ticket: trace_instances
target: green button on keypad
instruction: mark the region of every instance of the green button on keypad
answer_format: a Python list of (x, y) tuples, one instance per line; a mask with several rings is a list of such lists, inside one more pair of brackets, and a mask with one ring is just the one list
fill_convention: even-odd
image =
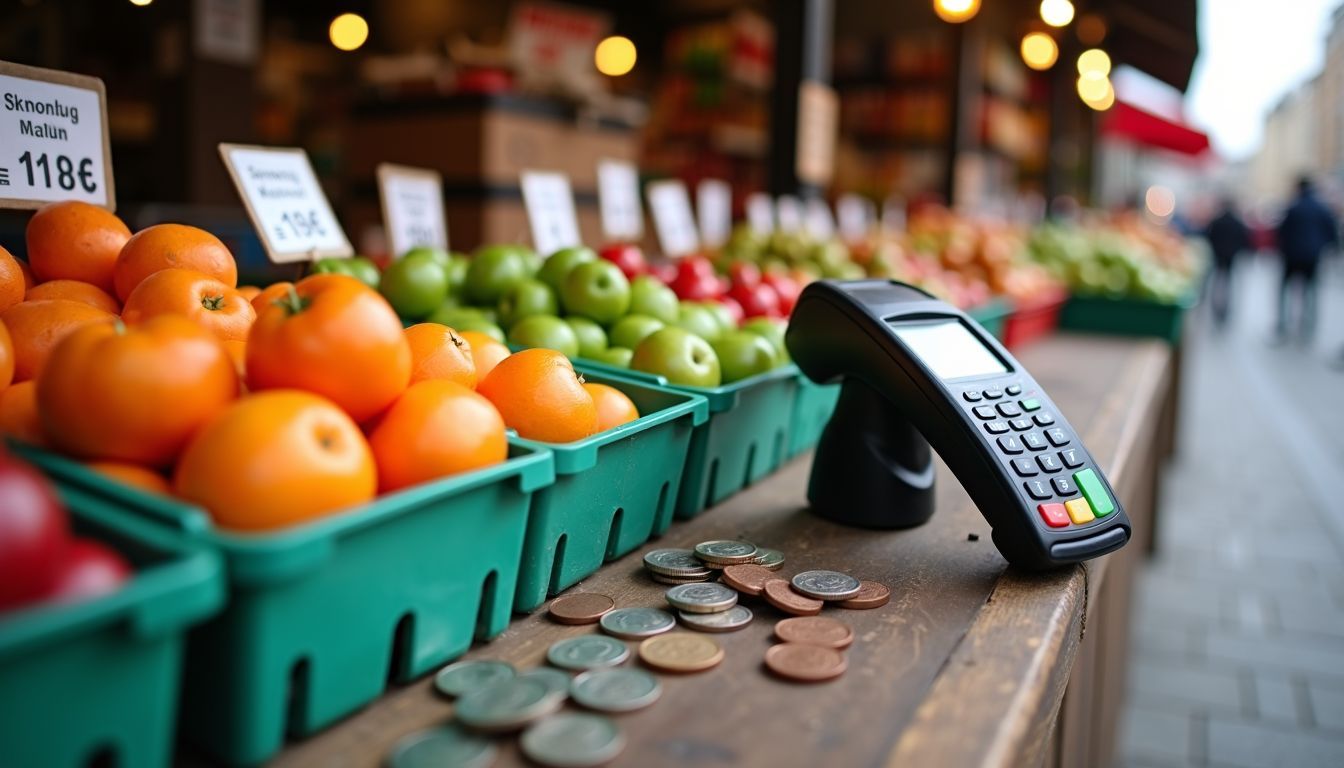
[(1088, 468), (1074, 473), (1073, 478), (1075, 483), (1086, 499), (1097, 517), (1103, 517), (1115, 511), (1115, 506), (1105, 487), (1092, 468)]
[(1031, 398), (1020, 401), (1021, 408), (1025, 411), (1035, 411), (1041, 409), (1041, 404), (1039, 400), (1034, 398)]

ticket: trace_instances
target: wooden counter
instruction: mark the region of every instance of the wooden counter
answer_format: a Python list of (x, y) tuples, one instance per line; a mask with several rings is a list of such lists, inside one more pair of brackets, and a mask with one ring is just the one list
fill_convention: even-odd
[[(727, 652), (723, 665), (709, 672), (685, 677), (662, 675), (663, 697), (654, 707), (619, 718), (629, 742), (617, 766), (948, 766), (1109, 765), (1125, 674), (1130, 593), (1134, 564), (1142, 555), (1154, 497), (1161, 418), (1169, 393), (1171, 348), (1161, 342), (1060, 335), (1022, 351), (1021, 359), (1056, 401), (1106, 472), (1133, 521), (1137, 537), (1126, 548), (1101, 560), (1043, 575), (1009, 570), (990, 541), (990, 529), (954, 478), (940, 466), (936, 514), (927, 525), (908, 531), (876, 533), (841, 527), (811, 515), (803, 508), (811, 457), (801, 457), (770, 478), (689, 522), (677, 523), (660, 539), (608, 565), (573, 589), (609, 594), (622, 606), (662, 606), (665, 586), (648, 579), (641, 567), (642, 553), (654, 547), (685, 547), (714, 538), (742, 538), (786, 553), (785, 575), (812, 567), (839, 569), (892, 587), (890, 605), (869, 611), (826, 610), (856, 630), (846, 675), (832, 683), (793, 685), (770, 677), (761, 667), (778, 611), (748, 598), (757, 619), (743, 631), (717, 636)], [(447, 720), (453, 709), (425, 680), (398, 689), (335, 727), (290, 747), (276, 762), (285, 766), (366, 766), (379, 764), (393, 743), (407, 733)], [(540, 664), (553, 641), (596, 629), (552, 624), (542, 611), (518, 618), (496, 641), (475, 646), (467, 658), (505, 659), (523, 668)], [(524, 764), (513, 739), (502, 739), (500, 765)]]

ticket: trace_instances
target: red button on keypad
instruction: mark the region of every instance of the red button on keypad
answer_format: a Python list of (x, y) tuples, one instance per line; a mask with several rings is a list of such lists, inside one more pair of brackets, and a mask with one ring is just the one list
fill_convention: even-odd
[(1070, 526), (1071, 520), (1064, 505), (1059, 503), (1038, 504), (1038, 512), (1048, 526), (1056, 528)]

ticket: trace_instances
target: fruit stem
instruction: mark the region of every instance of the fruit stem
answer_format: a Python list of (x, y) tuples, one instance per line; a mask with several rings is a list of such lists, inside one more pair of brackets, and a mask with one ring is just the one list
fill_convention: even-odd
[(114, 333), (118, 335), (124, 335), (127, 330), (126, 324), (124, 322), (120, 317), (114, 317), (113, 322)]
[(310, 300), (300, 297), (297, 293), (295, 286), (291, 284), (287, 288), (286, 295), (273, 301), (273, 304), (283, 307), (290, 316), (298, 314), (306, 309)]
[(203, 296), (201, 302), (204, 309), (212, 311), (217, 311), (224, 308), (224, 295), (215, 295), (213, 296)]

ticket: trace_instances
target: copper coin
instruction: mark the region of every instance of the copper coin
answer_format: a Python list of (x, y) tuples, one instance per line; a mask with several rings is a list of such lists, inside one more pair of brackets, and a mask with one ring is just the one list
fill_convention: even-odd
[(817, 616), (807, 616), (785, 619), (775, 624), (774, 633), (778, 639), (784, 642), (818, 646), (838, 650), (842, 650), (850, 646), (854, 639), (854, 633), (850, 627), (834, 619)]
[(768, 649), (765, 655), (765, 665), (775, 674), (785, 679), (797, 682), (819, 682), (836, 678), (845, 672), (847, 664), (844, 654), (837, 650), (817, 646), (788, 642), (775, 645)]
[(727, 565), (722, 571), (722, 583), (744, 594), (753, 596), (760, 595), (766, 581), (777, 578), (771, 570), (763, 566), (754, 564)]
[(880, 607), (887, 604), (890, 598), (890, 589), (879, 583), (868, 581), (861, 581), (860, 591), (855, 596), (836, 603), (840, 608), (854, 609), (870, 609)]
[(789, 581), (782, 579), (771, 579), (763, 584), (762, 593), (768, 603), (787, 613), (802, 616), (810, 616), (819, 614), (823, 606), (823, 602), (804, 596), (793, 590)]
[(569, 625), (579, 625), (597, 623), (604, 614), (616, 607), (612, 597), (596, 593), (584, 593), (580, 592), (559, 597), (552, 601), (548, 609), (549, 616), (556, 622)]
[(646, 665), (659, 671), (675, 673), (688, 673), (704, 671), (718, 665), (724, 657), (724, 651), (718, 643), (704, 635), (687, 632), (672, 632), (647, 639), (639, 645), (639, 656)]

